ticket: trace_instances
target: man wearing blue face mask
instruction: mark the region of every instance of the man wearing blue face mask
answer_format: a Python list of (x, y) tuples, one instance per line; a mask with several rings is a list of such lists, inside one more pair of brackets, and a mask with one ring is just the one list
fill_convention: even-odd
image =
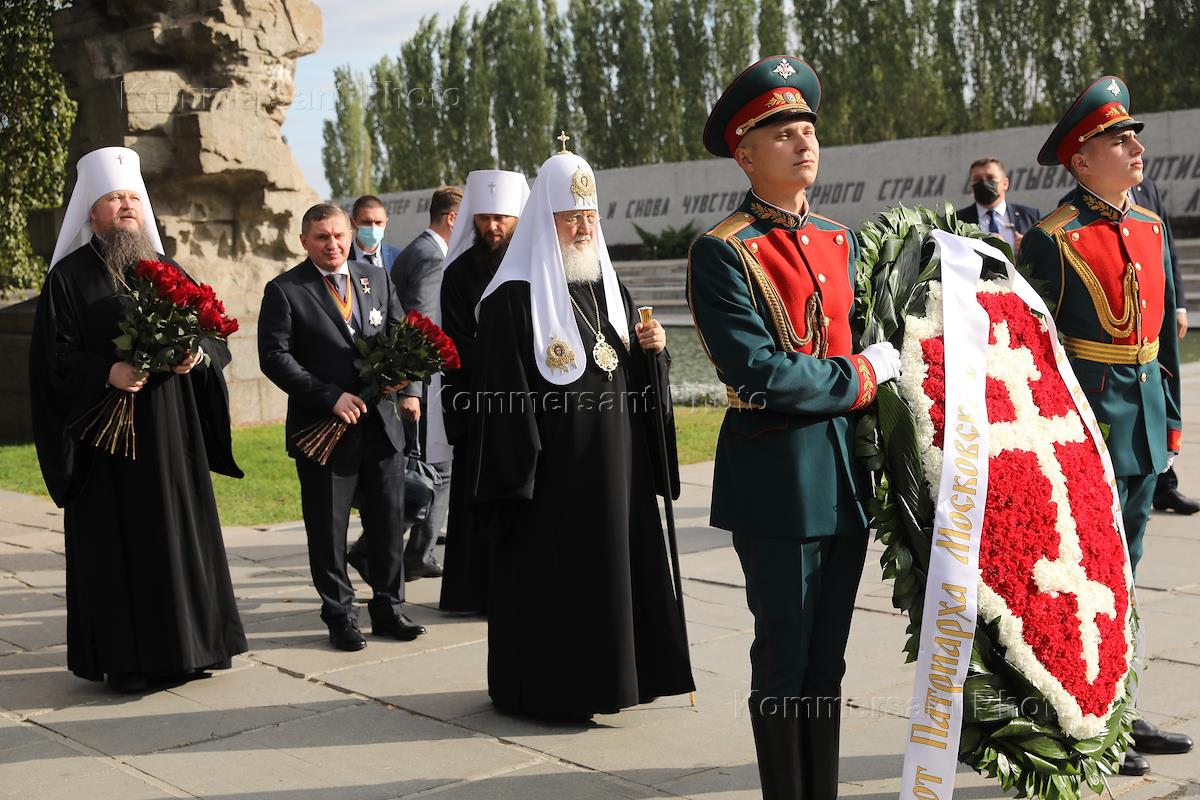
[(353, 205), (351, 215), (355, 235), (347, 260), (364, 262), (391, 271), (392, 266), (400, 253), (399, 249), (383, 241), (388, 216), (384, 203), (380, 198), (373, 195), (365, 195), (358, 198)]
[(1015, 255), (1019, 250), (1023, 235), (1040, 219), (1040, 212), (1034, 208), (1009, 202), (1006, 197), (1009, 181), (1004, 164), (998, 157), (988, 156), (976, 160), (970, 166), (968, 184), (975, 202), (970, 205), (960, 209), (956, 213), (959, 220), (977, 224), (986, 232), (993, 232), (1008, 243)]

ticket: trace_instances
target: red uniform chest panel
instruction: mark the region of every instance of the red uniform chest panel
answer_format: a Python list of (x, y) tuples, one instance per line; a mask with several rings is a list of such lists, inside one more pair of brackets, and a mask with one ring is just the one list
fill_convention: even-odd
[[(848, 270), (849, 246), (845, 232), (819, 229), (811, 223), (795, 231), (777, 227), (763, 236), (745, 240), (779, 295), (797, 335), (803, 339), (808, 333), (805, 312), (809, 297), (819, 291), (824, 316), (829, 317), (827, 356), (847, 356), (853, 353), (849, 319), (854, 298)], [(811, 344), (800, 348), (800, 352), (811, 353)]]
[(1092, 270), (1107, 298), (1113, 315), (1119, 318), (1126, 312), (1123, 283), (1128, 265), (1134, 265), (1141, 306), (1141, 331), (1124, 338), (1114, 339), (1114, 343), (1135, 344), (1144, 338), (1154, 341), (1161, 328), (1164, 311), (1165, 276), (1163, 266), (1161, 228), (1159, 224), (1127, 217), (1125, 221), (1115, 225), (1103, 219), (1068, 233), (1068, 239)]

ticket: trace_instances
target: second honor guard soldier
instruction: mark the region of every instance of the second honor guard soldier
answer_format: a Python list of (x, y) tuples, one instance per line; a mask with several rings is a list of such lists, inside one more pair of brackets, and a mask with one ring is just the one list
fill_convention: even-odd
[[(1179, 359), (1172, 267), (1162, 218), (1129, 200), (1128, 190), (1142, 181), (1144, 145), (1137, 138), (1144, 126), (1129, 115), (1130, 95), (1122, 79), (1106, 75), (1089, 86), (1064, 115), (1040, 151), (1037, 163), (1048, 166), (1062, 164), (1079, 183), (1067, 202), (1039, 223), (1023, 240), (1022, 261), (1052, 309), (1074, 372), (1100, 422), (1108, 426), (1107, 445), (1117, 481), (1130, 560), (1136, 576), (1157, 476), (1179, 451), (1181, 438)], [(1187, 735), (1163, 732), (1145, 720), (1135, 721), (1133, 730), (1134, 748), (1126, 753), (1122, 774), (1144, 775), (1150, 767), (1140, 753), (1164, 754), (1189, 752), (1193, 744)]]
[(689, 257), (688, 297), (698, 333), (727, 390), (730, 405), (718, 437), (710, 524), (730, 531), (745, 575), (748, 605), (756, 620), (749, 707), (764, 798), (832, 799), (837, 796), (841, 685), (852, 610), (867, 547), (867, 519), (863, 503), (871, 489), (866, 471), (853, 460), (855, 414), (873, 401), (878, 384), (899, 376), (899, 355), (885, 342), (854, 355), (851, 326), (857, 242), (847, 227), (812, 212), (805, 192), (817, 176), (819, 152), (815, 126), (821, 91), (818, 78), (807, 62), (792, 56), (772, 56), (751, 66), (732, 82), (714, 106), (704, 132), (704, 145), (713, 155), (735, 159), (752, 185), (739, 209), (694, 244)]

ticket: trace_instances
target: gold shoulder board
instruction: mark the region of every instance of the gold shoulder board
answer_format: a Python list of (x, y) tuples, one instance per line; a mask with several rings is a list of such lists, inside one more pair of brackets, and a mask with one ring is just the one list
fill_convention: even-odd
[(1080, 215), (1078, 210), (1073, 204), (1065, 204), (1037, 223), (1037, 227), (1052, 236)]
[(742, 230), (750, 225), (753, 217), (742, 212), (736, 212), (728, 217), (708, 231), (706, 235), (725, 241), (729, 239)]

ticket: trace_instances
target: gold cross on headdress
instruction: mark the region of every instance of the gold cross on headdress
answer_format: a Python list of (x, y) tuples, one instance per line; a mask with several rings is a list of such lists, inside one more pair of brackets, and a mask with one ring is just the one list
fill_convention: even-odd
[(115, 157), (119, 164), (123, 164), (123, 162), (124, 156), (121, 154), (117, 154)]
[(554, 137), (561, 143), (561, 148), (559, 153), (566, 153), (571, 152), (566, 148), (566, 143), (571, 137), (566, 134), (565, 135), (565, 131), (560, 131), (560, 135), (558, 137)]

